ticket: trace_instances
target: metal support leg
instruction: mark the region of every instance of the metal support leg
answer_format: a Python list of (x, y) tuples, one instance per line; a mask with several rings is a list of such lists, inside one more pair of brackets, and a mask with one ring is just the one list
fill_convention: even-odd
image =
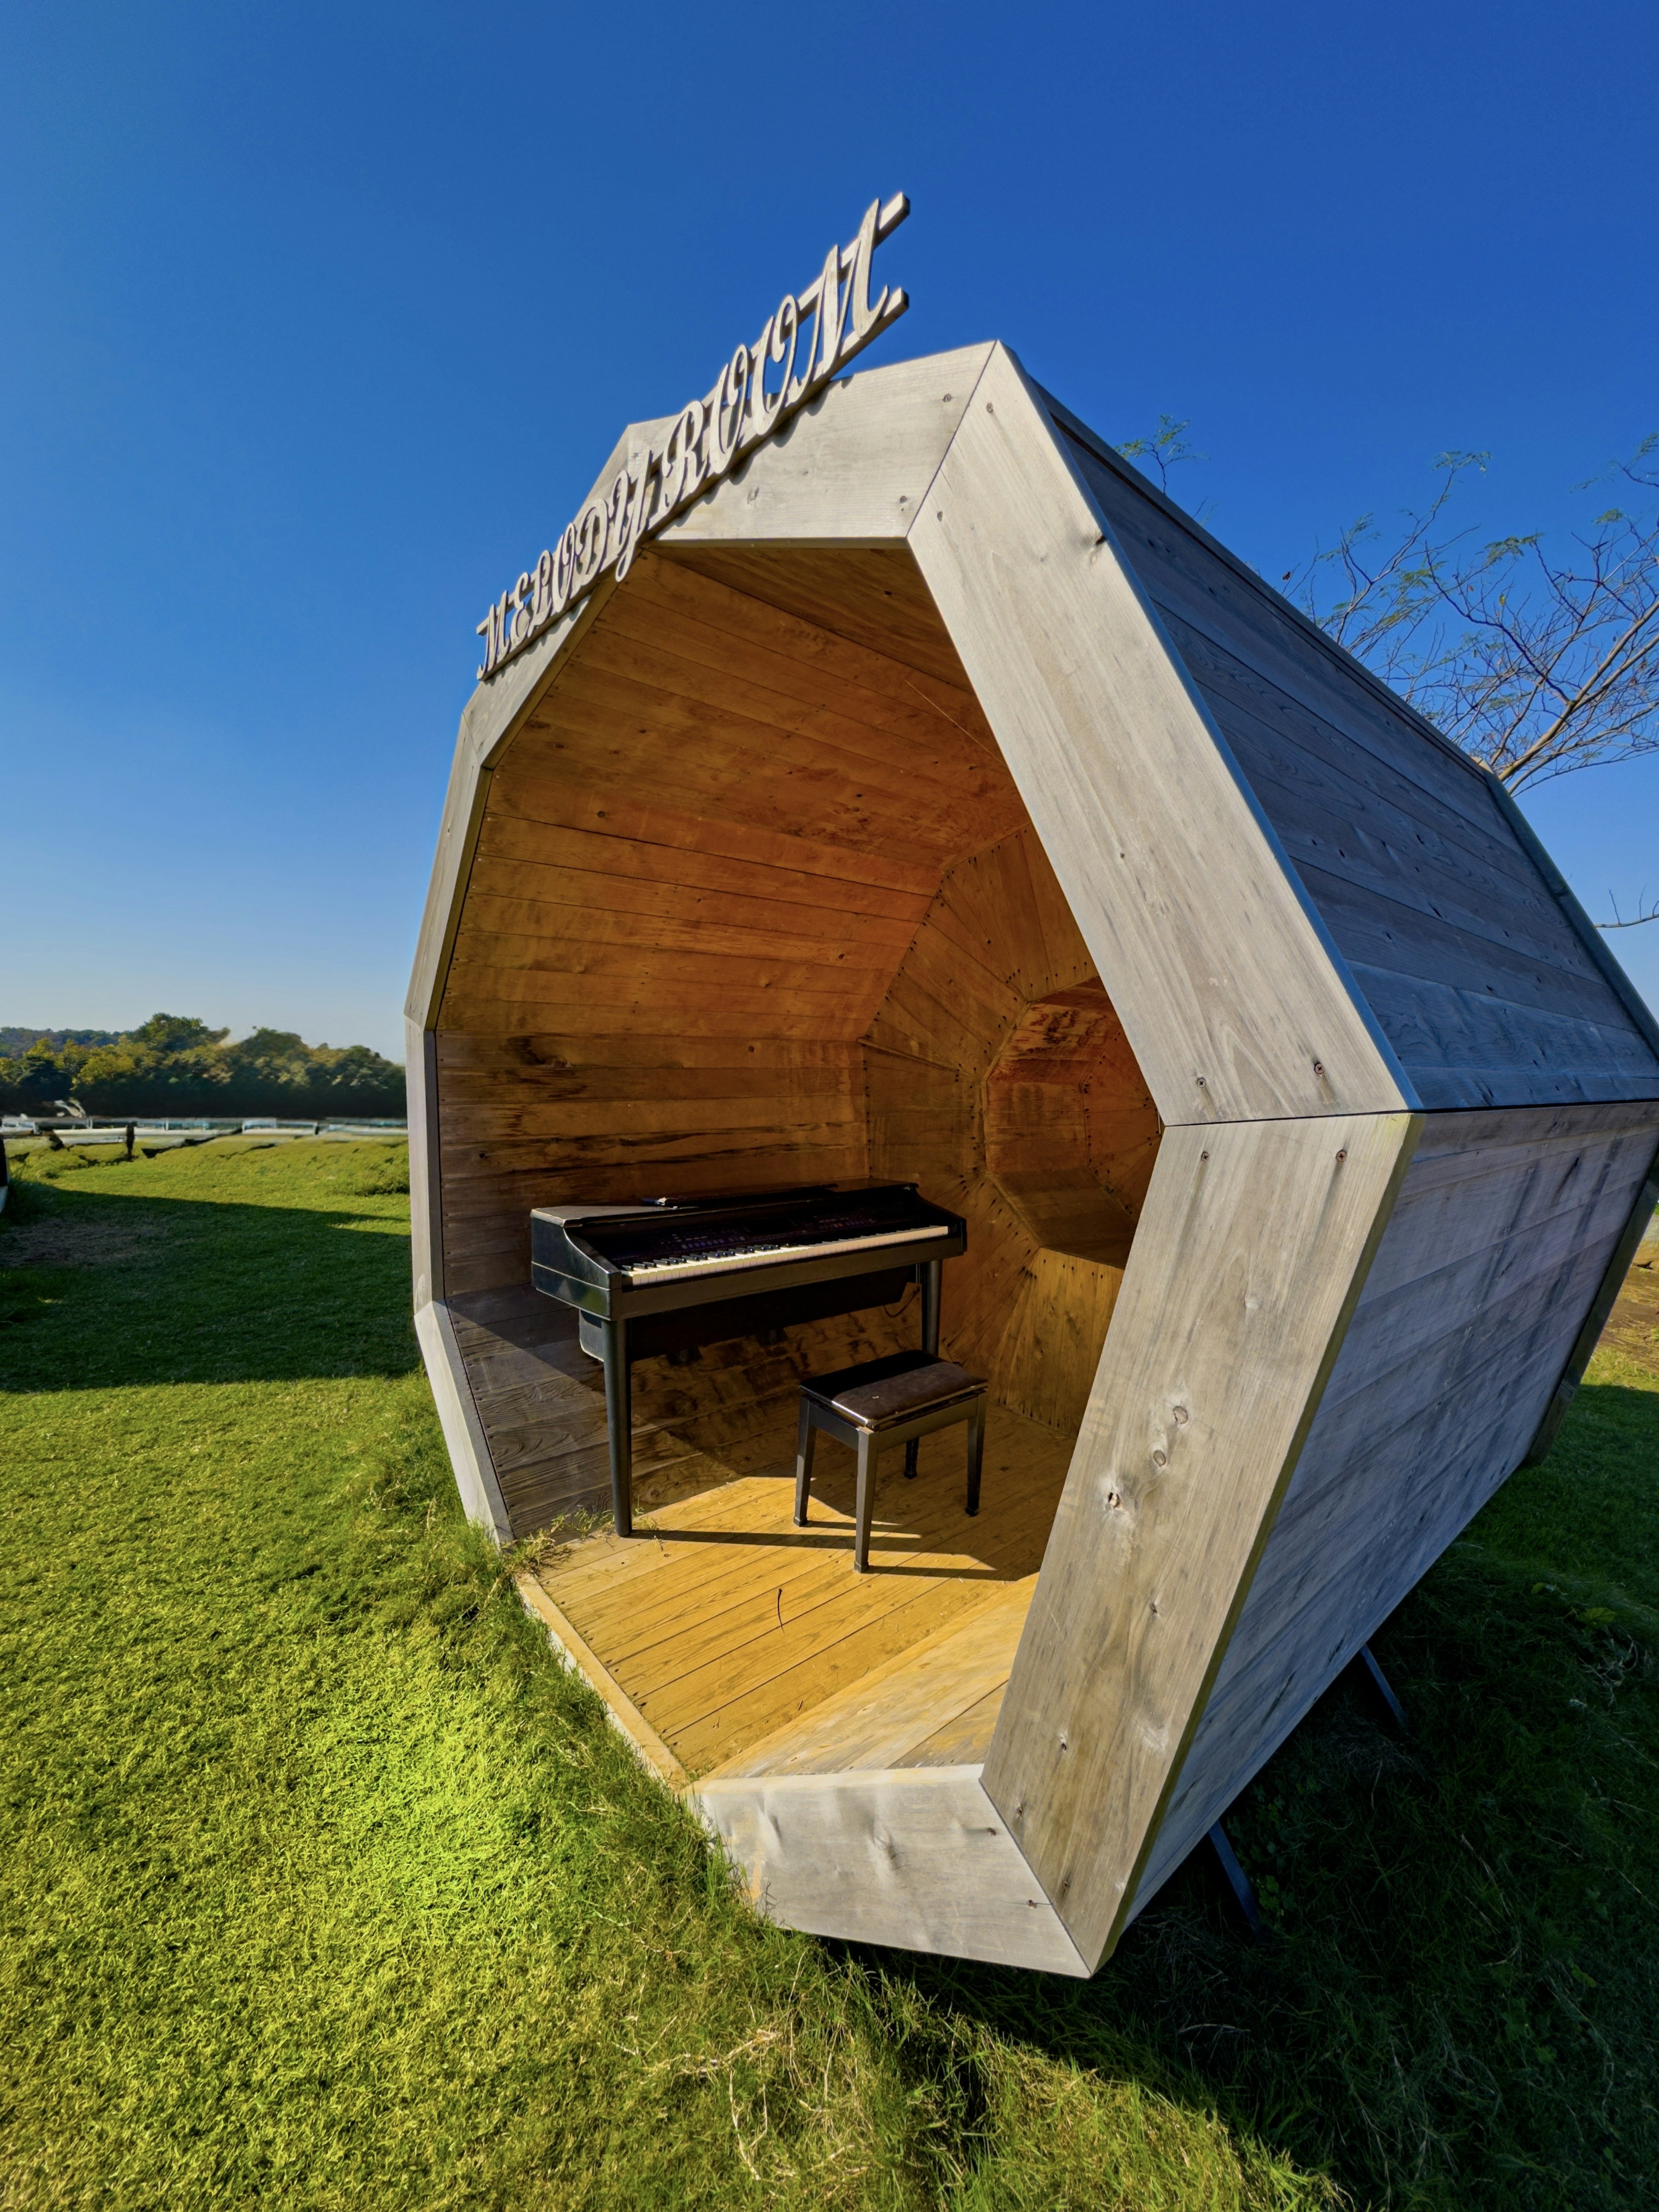
[(968, 1473), (966, 1512), (969, 1516), (975, 1516), (979, 1510), (986, 1417), (985, 1401), (981, 1399), (969, 1418), (968, 1431)]
[(807, 1526), (811, 1471), (817, 1432), (810, 1406), (803, 1396), (799, 1409), (796, 1462), (794, 1523), (798, 1526)]
[(603, 1322), (605, 1393), (614, 1528), (618, 1538), (632, 1536), (631, 1491), (631, 1374), (626, 1320), (607, 1320)]
[(1208, 1832), (1207, 1838), (1253, 1941), (1261, 1943), (1268, 1942), (1268, 1933), (1261, 1918), (1254, 1890), (1220, 1822), (1215, 1823)]
[(876, 1439), (872, 1431), (860, 1430), (856, 1449), (857, 1459), (855, 1506), (854, 1568), (858, 1572), (868, 1571), (868, 1554), (872, 1516), (876, 1452)]
[(1402, 1738), (1411, 1734), (1402, 1706), (1367, 1644), (1361, 1647), (1353, 1663), (1359, 1670), (1389, 1723)]

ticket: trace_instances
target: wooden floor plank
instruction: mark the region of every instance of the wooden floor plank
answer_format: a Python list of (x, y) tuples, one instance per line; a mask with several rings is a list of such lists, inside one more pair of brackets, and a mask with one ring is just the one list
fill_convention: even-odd
[(819, 1772), (860, 1768), (884, 1771), (908, 1762), (945, 1727), (952, 1727), (1006, 1683), (1031, 1594), (1032, 1580), (1026, 1578), (988, 1594), (965, 1618), (858, 1679), (849, 1688), (810, 1710), (804, 1724), (792, 1723), (747, 1748), (720, 1776)]
[(1018, 1635), (1071, 1454), (1069, 1437), (994, 1406), (988, 1425), (981, 1512), (970, 1521), (963, 1510), (963, 1434), (950, 1429), (924, 1438), (919, 1477), (907, 1482), (897, 1454), (879, 1480), (870, 1575), (856, 1576), (851, 1563), (852, 1456), (821, 1444), (809, 1528), (793, 1526), (793, 1395), (738, 1449), (704, 1441), (696, 1494), (670, 1499), (637, 1524), (642, 1534), (626, 1543), (605, 1532), (552, 1552), (537, 1570), (539, 1585), (628, 1708), (690, 1772), (741, 1765), (745, 1748), (775, 1738), (781, 1771), (806, 1773), (864, 1763), (871, 1745), (885, 1762), (933, 1763), (927, 1747), (945, 1730), (988, 1729)]
[[(744, 1609), (759, 1606), (772, 1626), (775, 1595), (781, 1594), (780, 1610), (799, 1619), (823, 1594), (844, 1584), (852, 1540), (853, 1485), (849, 1468), (827, 1497), (815, 1471), (815, 1491), (807, 1528), (776, 1528), (767, 1478), (732, 1486), (752, 1504), (752, 1518), (687, 1533), (714, 1545), (718, 1561), (694, 1559), (664, 1567), (642, 1590), (632, 1586), (575, 1604), (585, 1631), (604, 1638), (609, 1660), (653, 1672), (653, 1651), (685, 1640), (687, 1601), (696, 1603), (699, 1650), (713, 1653), (740, 1632)], [(937, 1456), (910, 1486), (897, 1465), (879, 1483), (872, 1538), (873, 1555), (891, 1553), (906, 1573), (938, 1572), (1005, 1582), (1020, 1577), (1033, 1549), (1030, 1516), (1049, 1486), (1020, 1471), (1012, 1478), (992, 1462), (983, 1510), (974, 1523), (964, 1516), (962, 1465), (940, 1467)], [(684, 1550), (684, 1535), (671, 1533), (664, 1549)], [(750, 1554), (758, 1547), (767, 1554), (763, 1575)]]

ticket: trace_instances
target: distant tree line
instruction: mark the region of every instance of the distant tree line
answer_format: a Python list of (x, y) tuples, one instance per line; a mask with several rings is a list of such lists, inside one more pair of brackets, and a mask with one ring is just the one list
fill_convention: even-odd
[(407, 1108), (404, 1070), (366, 1046), (307, 1046), (298, 1034), (263, 1028), (234, 1042), (199, 1019), (158, 1012), (134, 1030), (90, 1042), (64, 1030), (38, 1034), (25, 1049), (0, 1056), (0, 1110), (15, 1114), (50, 1114), (58, 1100), (100, 1115), (303, 1119), (402, 1119)]

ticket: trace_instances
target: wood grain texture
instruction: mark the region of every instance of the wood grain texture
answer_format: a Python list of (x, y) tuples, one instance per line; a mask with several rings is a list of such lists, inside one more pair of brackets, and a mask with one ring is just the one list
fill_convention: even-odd
[(986, 1768), (986, 1784), (1091, 1967), (1114, 1942), (1329, 1374), (1418, 1133), (1413, 1116), (1381, 1115), (1167, 1130)]
[(1080, 1977), (1088, 1971), (979, 1781), (977, 1768), (970, 1766), (706, 1783), (693, 1801), (744, 1875), (757, 1907), (783, 1924), (820, 1934)]
[[(942, 1729), (963, 1729), (1006, 1684), (1035, 1582), (1034, 1575), (983, 1601), (962, 1624), (951, 1624), (744, 1750), (711, 1774), (710, 1780), (741, 1775), (823, 1773), (859, 1767), (878, 1769), (916, 1764), (966, 1764), (974, 1753), (944, 1760), (925, 1755)], [(987, 1724), (976, 1753), (981, 1760), (991, 1731)]]
[(447, 1309), (441, 1301), (427, 1303), (415, 1310), (415, 1326), (451, 1462), (467, 1516), (503, 1543), (512, 1540), (511, 1516), (498, 1480), (489, 1443), (475, 1407)]
[(589, 599), (555, 624), (514, 663), (475, 690), (461, 718), (405, 1006), (406, 1015), (426, 1030), (434, 1026), (457, 927), (461, 921), (471, 863), (489, 797), (491, 771), (498, 754), (562, 661), (598, 614), (613, 586), (603, 583)]
[(777, 540), (799, 544), (901, 541), (959, 423), (992, 348), (979, 346), (902, 363), (833, 383), (781, 432), (662, 533), (657, 543), (665, 550), (691, 548), (708, 541), (727, 545)]
[(908, 548), (866, 546), (856, 564), (841, 558), (839, 550), (780, 544), (749, 545), (707, 541), (696, 546), (664, 545), (658, 556), (669, 569), (719, 581), (745, 599), (806, 623), (832, 651), (833, 641), (842, 640), (872, 647), (907, 669), (913, 696), (962, 720), (964, 729), (977, 729), (983, 719), (953, 646)]
[(1525, 1456), (1527, 1464), (1543, 1459), (1550, 1450), (1614, 1305), (1628, 1269), (1644, 1247), (1651, 1249), (1655, 1240), (1656, 1207), (1659, 1207), (1659, 1153), (1658, 1150), (1614, 1248)]
[(1521, 1460), (1652, 1160), (1659, 1125), (1651, 1108), (1626, 1105), (1429, 1116), (1184, 1764), (1133, 1905), (1138, 1911), (1268, 1758), (1330, 1682)]
[(1097, 442), (1077, 434), (1067, 443), (1121, 549), (1182, 655), (1183, 663), (1425, 1106), (1442, 1109), (1659, 1096), (1659, 1041), (1614, 961), (1561, 903), (1559, 882), (1502, 786), (1462, 757)]
[(871, 1173), (913, 1179), (970, 1222), (969, 1251), (951, 1267), (944, 1324), (953, 1357), (987, 1376), (1009, 1407), (1073, 1435), (1083, 1413), (1157, 1151), (1162, 1125), (1145, 1079), (1034, 833), (1025, 825), (948, 870), (863, 1039)]
[[(902, 1451), (882, 1458), (868, 1575), (852, 1568), (853, 1455), (821, 1445), (808, 1527), (793, 1523), (795, 1363), (779, 1360), (787, 1382), (754, 1425), (744, 1401), (720, 1401), (706, 1383), (701, 1407), (681, 1411), (666, 1395), (683, 1388), (687, 1370), (672, 1370), (643, 1384), (645, 1437), (668, 1430), (683, 1449), (677, 1462), (653, 1458), (658, 1487), (642, 1498), (635, 1540), (591, 1535), (544, 1558), (536, 1571), (542, 1588), (623, 1696), (690, 1771), (744, 1769), (751, 1747), (817, 1730), (844, 1747), (844, 1763), (890, 1765), (1005, 1678), (1066, 1469), (1068, 1440), (998, 1407), (988, 1425), (981, 1512), (964, 1514), (961, 1431), (923, 1438), (917, 1477), (906, 1479)], [(987, 1641), (951, 1642), (986, 1616), (1001, 1623)], [(862, 1755), (850, 1737), (855, 1723), (867, 1732)]]
[(1186, 678), (1134, 576), (1012, 357), (997, 349), (909, 538), (1163, 1117), (1168, 1123), (1396, 1109), (1412, 1102), (1410, 1090), (1215, 726)]
[(1551, 896), (1659, 1061), (1659, 1018), (1632, 982), (1609, 947), (1605, 934), (1596, 927), (1576, 897), (1501, 778), (1487, 769), (1487, 781), (1493, 802), (1548, 889)]
[(578, 1528), (607, 1491), (603, 1389), (568, 1311), (526, 1286), (531, 1207), (875, 1176), (910, 1181), (969, 1221), (969, 1254), (946, 1271), (942, 1349), (993, 1382), (984, 1511), (963, 1517), (960, 1434), (925, 1440), (919, 1480), (885, 1471), (870, 1577), (850, 1570), (851, 1459), (823, 1447), (811, 1527), (793, 1528), (789, 1477), (799, 1377), (913, 1343), (915, 1302), (703, 1349), (690, 1365), (641, 1361), (635, 1391), (641, 1539), (549, 1541), (530, 1601), (669, 1784), (702, 1773), (705, 1814), (778, 1917), (822, 1932), (1081, 1972), (1518, 1455), (1595, 1330), (1597, 1296), (1655, 1153), (1656, 1036), (1504, 795), (1028, 384), (1002, 349), (977, 349), (842, 383), (480, 691), (464, 716), (410, 1000), (417, 1327), (467, 1510), (499, 1535)]

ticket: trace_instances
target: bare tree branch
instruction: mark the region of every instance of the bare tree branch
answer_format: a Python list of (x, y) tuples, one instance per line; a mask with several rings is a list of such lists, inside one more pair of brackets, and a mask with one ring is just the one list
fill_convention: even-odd
[[(1484, 453), (1448, 453), (1436, 462), (1440, 484), (1426, 512), (1410, 514), (1390, 545), (1365, 515), (1297, 573), (1286, 574), (1304, 611), (1457, 743), (1516, 788), (1591, 765), (1627, 759), (1659, 750), (1659, 433), (1589, 484), (1615, 480), (1644, 512), (1608, 507), (1573, 538), (1574, 552), (1561, 564), (1551, 559), (1539, 533), (1472, 545), (1470, 532), (1447, 532), (1445, 514), (1462, 477), (1486, 462)], [(1186, 427), (1165, 423), (1174, 447)]]
[(1605, 931), (1639, 927), (1659, 919), (1659, 901), (1628, 917), (1620, 917), (1616, 900), (1609, 891), (1609, 900), (1613, 908), (1614, 918), (1611, 922), (1598, 922), (1595, 927)]

